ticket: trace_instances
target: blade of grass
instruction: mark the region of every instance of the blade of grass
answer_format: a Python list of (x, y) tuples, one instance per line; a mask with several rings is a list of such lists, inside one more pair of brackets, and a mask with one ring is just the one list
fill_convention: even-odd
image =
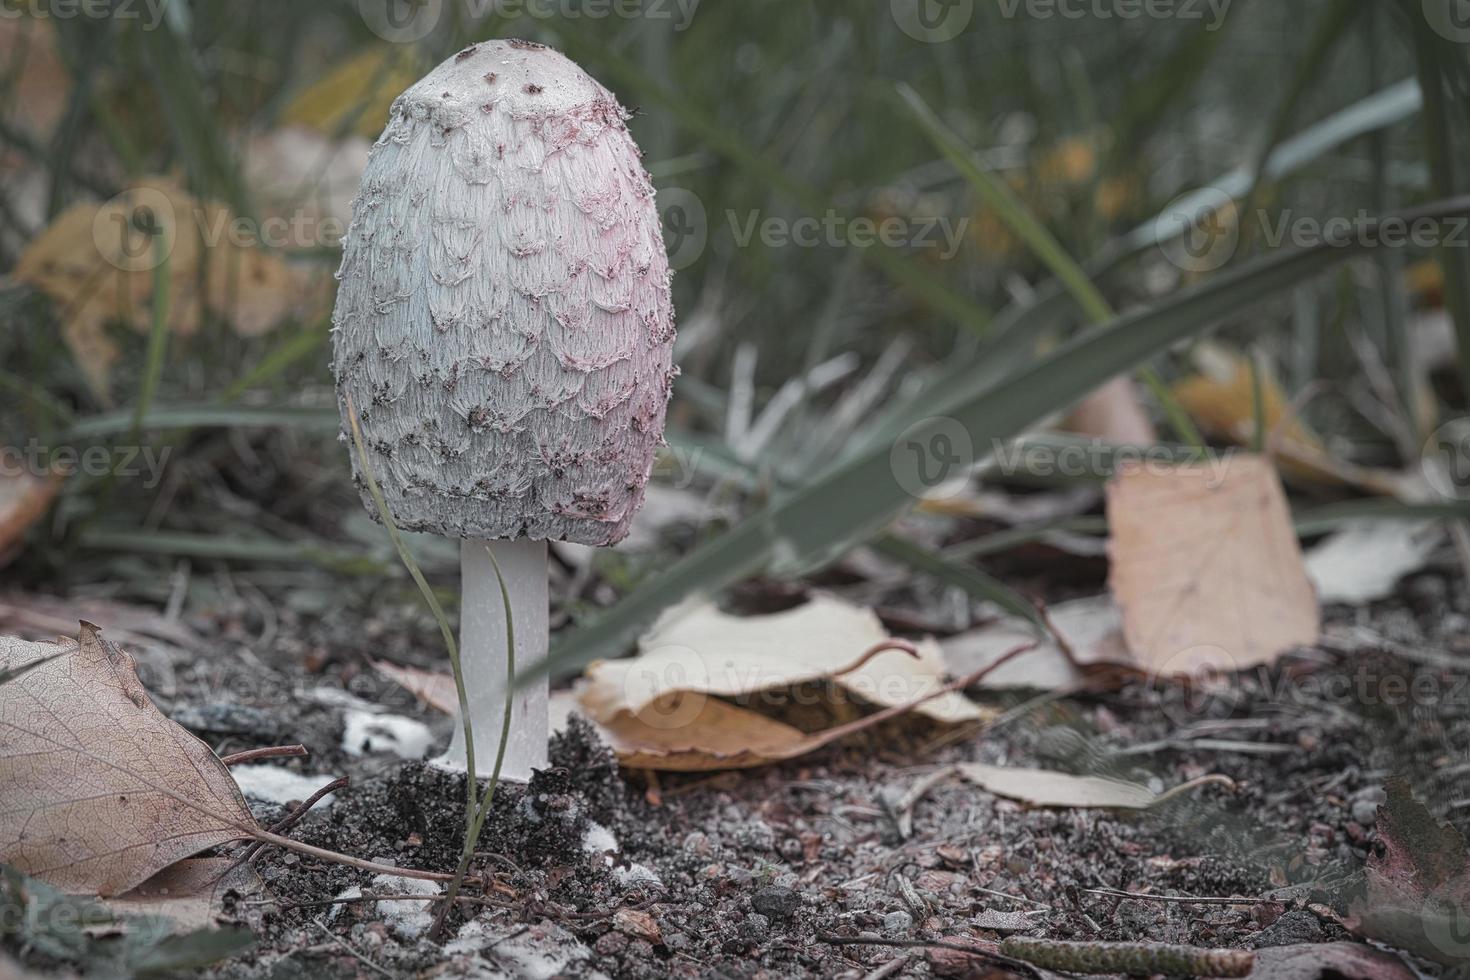
[[(961, 173), (980, 197), (1047, 267), (1094, 325), (1115, 319), (1116, 313), (1087, 275), (1043, 224), (1035, 218), (1009, 187), (993, 178), (985, 169), (977, 164), (975, 151), (954, 134), (911, 87), (901, 82), (897, 87), (898, 95), (929, 138)], [(1164, 411), (1179, 439), (1192, 446), (1203, 447), (1203, 440), (1193, 423), (1152, 367), (1142, 366), (1140, 375)]]
[[(1424, 100), (1424, 133), (1432, 183), (1436, 194), (1451, 195), (1456, 187), (1456, 154), (1452, 127), (1449, 120), (1443, 69), (1440, 63), (1439, 39), (1424, 16), (1411, 16), (1413, 39), (1420, 84)], [(1434, 250), (1443, 273), (1445, 304), (1456, 329), (1458, 361), (1463, 389), (1470, 396), (1470, 257), (1463, 248), (1449, 248), (1441, 241)]]
[[(878, 444), (837, 466), (662, 570), (589, 624), (576, 628), (552, 650), (547, 660), (522, 676), (522, 682), (614, 653), (658, 612), (690, 593), (715, 591), (780, 559), (783, 566), (809, 566), (829, 558), (854, 541), (872, 537), (914, 500), (907, 487), (926, 486), (920, 460)], [(906, 431), (921, 444), (956, 423), (984, 453), (1042, 417), (1073, 402), (1081, 393), (1181, 340), (1254, 308), (1259, 302), (1364, 251), (1369, 235), (1350, 242), (1333, 241), (1245, 265), (1079, 336), (1035, 364), (985, 388), (924, 406), (924, 418)], [(1398, 217), (1398, 221), (1470, 212), (1470, 198), (1434, 204)]]

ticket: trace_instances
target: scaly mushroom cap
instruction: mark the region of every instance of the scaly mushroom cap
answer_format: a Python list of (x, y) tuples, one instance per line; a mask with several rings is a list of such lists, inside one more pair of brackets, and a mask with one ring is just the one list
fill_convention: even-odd
[[(616, 99), (572, 61), (546, 46), (515, 40), (475, 44), (445, 62), (395, 100), (387, 127), (372, 150), (345, 240), (334, 319), (334, 369), (345, 424), (347, 394), (358, 411), (373, 470), (399, 527), (465, 538), (535, 538), (606, 546), (623, 538), (642, 500), (662, 434), (672, 379), (673, 316), (669, 271), (652, 187)], [(353, 467), (366, 507), (374, 512), (353, 452)]]

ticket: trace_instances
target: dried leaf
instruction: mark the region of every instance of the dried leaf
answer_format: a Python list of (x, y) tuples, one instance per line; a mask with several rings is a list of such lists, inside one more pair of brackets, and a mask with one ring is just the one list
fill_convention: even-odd
[(1136, 386), (1131, 378), (1125, 375), (1114, 378), (1086, 397), (1071, 413), (1064, 427), (1069, 431), (1097, 437), (1109, 442), (1126, 445), (1149, 446), (1157, 442), (1157, 432), (1141, 403)]
[(296, 96), (287, 106), (282, 114), (283, 122), (309, 127), (327, 136), (337, 137), (346, 129), (368, 139), (376, 138), (387, 121), (393, 100), (417, 80), (419, 75), (412, 45), (385, 45), (368, 49), (335, 67)]
[(214, 926), (225, 892), (232, 890), (245, 894), (256, 892), (262, 884), (253, 869), (228, 857), (186, 858), (166, 867), (135, 888), (103, 903), (121, 916), (161, 918), (168, 920), (176, 933), (202, 929)]
[[(1251, 364), (1247, 358), (1214, 345), (1202, 345), (1197, 355), (1202, 372), (1175, 385), (1172, 394), (1205, 432), (1248, 446), (1255, 437), (1255, 400)], [(1325, 452), (1323, 441), (1292, 412), (1289, 398), (1266, 366), (1262, 365), (1260, 375), (1263, 415), (1267, 435), (1303, 447)]]
[(258, 334), (290, 315), (304, 313), (326, 299), (319, 277), (309, 277), (290, 267), (280, 255), (238, 238), (232, 212), (215, 202), (199, 201), (166, 178), (149, 178), (104, 203), (78, 203), (65, 210), (26, 248), (16, 267), (15, 277), (46, 293), (58, 306), (64, 339), (94, 390), (105, 397), (110, 370), (120, 351), (105, 327), (114, 320), (145, 332), (152, 324), (159, 251), (168, 254), (169, 328), (183, 335), (196, 331), (205, 308), (231, 320), (242, 335)]
[(704, 601), (692, 601), (666, 613), (640, 641), (641, 655), (628, 660), (600, 661), (590, 665), (578, 694), (579, 705), (601, 729), (625, 767), (685, 771), (748, 767), (800, 756), (831, 742), (838, 728), (812, 734), (719, 698), (786, 690), (803, 682), (827, 680), (886, 710), (914, 710), (942, 722), (978, 721), (986, 714), (956, 693), (948, 690), (914, 707), (914, 701), (942, 690), (945, 665), (933, 640), (918, 645), (918, 659), (896, 650), (881, 652), (850, 672), (844, 670), (888, 637), (873, 611), (821, 596), (803, 607), (772, 615), (741, 618), (726, 615)]
[[(1377, 494), (1400, 496), (1407, 491), (1403, 475), (1392, 471), (1361, 467), (1336, 458), (1329, 452), (1320, 436), (1304, 423), (1294, 411), (1289, 398), (1266, 366), (1260, 368), (1262, 410), (1268, 452), (1287, 476), (1313, 483), (1356, 486)], [(1250, 360), (1208, 343), (1199, 347), (1196, 357), (1201, 364), (1201, 373), (1176, 385), (1172, 391), (1177, 402), (1196, 420), (1202, 431), (1244, 446), (1253, 444), (1255, 433), (1255, 395)]]
[(64, 480), (63, 476), (40, 477), (24, 471), (16, 472), (9, 470), (0, 476), (0, 567), (4, 566), (18, 551), (25, 535), (45, 514), (60, 490)]
[(422, 704), (452, 716), (458, 714), (458, 692), (452, 675), (376, 660), (372, 660), (373, 667), (384, 678), (404, 688)]
[(979, 763), (962, 763), (956, 766), (963, 777), (989, 792), (1037, 806), (1088, 808), (1145, 809), (1157, 802), (1158, 796), (1144, 786), (1110, 778), (1091, 776), (1079, 776), (1047, 770), (993, 766)]
[(618, 910), (613, 917), (613, 924), (616, 929), (624, 934), (643, 939), (656, 945), (664, 942), (657, 921), (646, 911), (624, 908)]
[[(258, 829), (229, 772), (206, 745), (157, 711), (139, 682), (132, 659), (85, 622), (78, 643), (61, 656), (0, 688), (0, 784), (7, 788), (0, 816), (0, 860), (69, 892), (114, 895), (130, 890), (172, 863), (212, 846), (247, 836)], [(58, 652), (58, 645), (0, 637), (0, 670), (21, 666)]]
[(1218, 465), (1190, 465), (1168, 468), (1130, 466), (1120, 471), (1107, 486), (1107, 513), (1112, 534), (1110, 586), (1123, 612), (1124, 630), (1132, 656), (1139, 667), (1165, 676), (1239, 670), (1271, 661), (1290, 648), (1315, 642), (1320, 632), (1320, 615), (1276, 471), (1266, 459), (1237, 453)]
[(802, 755), (810, 738), (802, 731), (758, 713), (701, 694), (676, 692), (646, 706), (640, 712), (620, 711), (596, 723), (624, 768), (692, 772), (753, 767)]
[(1377, 829), (1382, 851), (1371, 856), (1366, 869), (1366, 892), (1361, 902), (1353, 908), (1352, 925), (1365, 936), (1386, 941), (1441, 963), (1455, 965), (1470, 962), (1470, 852), (1462, 835), (1451, 824), (1439, 821), (1414, 796), (1406, 783), (1396, 777), (1386, 784), (1387, 799), (1378, 809)]
[[(1051, 624), (1066, 641), (1080, 665), (1135, 666), (1123, 636), (1121, 614), (1115, 601), (1108, 594), (1056, 604), (1046, 611)], [(1085, 675), (1050, 636), (1042, 636), (1036, 650), (1002, 665), (985, 677), (979, 686), (989, 689), (1021, 688), (1052, 691), (1074, 688)], [(966, 674), (987, 666), (1035, 635), (1035, 627), (1026, 619), (1007, 617), (940, 642), (946, 663), (956, 674)]]
[[(710, 602), (694, 599), (668, 611), (639, 640), (640, 655), (629, 660), (600, 661), (589, 666), (580, 702), (598, 722), (622, 710), (637, 713), (666, 694), (683, 691), (732, 697), (829, 678), (849, 692), (873, 704), (886, 707), (905, 704), (941, 688), (946, 667), (937, 643), (930, 639), (917, 645), (917, 659), (895, 649), (880, 653), (856, 669), (834, 677), (866, 651), (891, 638), (874, 611), (820, 595), (801, 607), (769, 615), (742, 617), (725, 614)], [(981, 719), (982, 711), (962, 696), (951, 692), (919, 706), (916, 711), (937, 721), (953, 723)]]
[(1250, 976), (1251, 980), (1415, 980), (1419, 975), (1393, 954), (1358, 943), (1334, 942), (1330, 943), (1307, 943), (1256, 950), (1256, 965)]
[(1322, 603), (1362, 604), (1391, 596), (1400, 579), (1426, 566), (1444, 537), (1444, 527), (1437, 523), (1404, 524), (1390, 521), (1363, 521), (1348, 525), (1316, 546), (1306, 556), (1306, 569)]

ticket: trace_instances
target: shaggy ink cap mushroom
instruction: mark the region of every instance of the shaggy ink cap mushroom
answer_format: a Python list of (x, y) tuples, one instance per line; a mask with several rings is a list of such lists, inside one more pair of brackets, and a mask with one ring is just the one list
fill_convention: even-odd
[[(511, 40), (475, 44), (449, 59), (399, 97), (369, 159), (346, 238), (333, 324), (334, 368), (343, 413), (348, 395), (357, 408), (375, 477), (399, 527), (468, 539), (532, 538), (605, 546), (623, 539), (642, 500), (662, 434), (673, 377), (674, 322), (668, 265), (652, 186), (625, 123), (628, 115), (606, 89), (565, 56), (540, 44)], [(354, 474), (369, 512), (374, 511), (354, 453)]]

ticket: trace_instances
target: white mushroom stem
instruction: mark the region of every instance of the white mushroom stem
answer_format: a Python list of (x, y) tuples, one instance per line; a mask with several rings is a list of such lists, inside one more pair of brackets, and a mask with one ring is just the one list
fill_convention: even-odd
[[(477, 778), (488, 779), (493, 770), (503, 726), (507, 677), (507, 626), (502, 595), (492, 553), (508, 590), (514, 624), (516, 672), (523, 673), (546, 658), (549, 643), (547, 542), (527, 539), (487, 541), (468, 539), (461, 541), (462, 605), (459, 651), (473, 731)], [(528, 782), (532, 769), (548, 767), (548, 682), (543, 678), (520, 688), (514, 695), (510, 732), (501, 772), (501, 778)], [(463, 725), (457, 722), (448, 752), (435, 761), (442, 767), (463, 771), (467, 765)]]

